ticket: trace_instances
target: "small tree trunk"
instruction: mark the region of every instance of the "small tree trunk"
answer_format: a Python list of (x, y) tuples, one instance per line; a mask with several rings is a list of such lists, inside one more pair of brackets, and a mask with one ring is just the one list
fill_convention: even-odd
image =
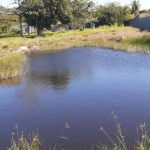
[(39, 36), (42, 36), (43, 30), (41, 29), (39, 29)]
[(20, 28), (20, 37), (24, 37), (23, 36), (22, 23), (22, 17), (23, 16), (19, 15)]
[(43, 31), (39, 24), (38, 23), (38, 16), (36, 16), (36, 24), (37, 32), (37, 36), (41, 36), (42, 35), (42, 31)]
[(37, 32), (37, 36), (41, 36), (42, 34), (43, 29), (42, 31), (38, 26)]
[(75, 30), (75, 17), (74, 15), (73, 22), (73, 30)]
[(30, 27), (28, 23), (28, 37), (30, 34)]
[(37, 36), (39, 36), (39, 32), (38, 23), (38, 16), (36, 16), (36, 24)]

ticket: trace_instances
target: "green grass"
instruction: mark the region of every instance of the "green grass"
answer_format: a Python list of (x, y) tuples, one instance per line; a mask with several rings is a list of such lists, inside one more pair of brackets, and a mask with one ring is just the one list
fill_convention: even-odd
[(144, 35), (142, 36), (134, 38), (136, 37), (134, 37), (126, 39), (125, 42), (129, 44), (139, 45), (144, 46), (149, 46), (150, 44), (150, 35)]
[[(35, 33), (34, 33), (29, 36), (25, 33), (24, 38), (17, 37), (1, 38), (0, 41), (0, 79), (9, 78), (13, 77), (21, 72), (21, 67), (20, 62), (25, 58), (25, 54), (24, 52), (20, 53), (16, 53), (16, 50), (20, 48), (18, 47), (25, 46), (29, 46), (27, 47), (31, 48), (34, 46), (39, 46), (41, 47), (41, 51), (56, 51), (68, 48), (77, 47), (81, 47), (92, 46), (108, 48), (116, 50), (122, 50), (130, 52), (137, 52), (150, 53), (150, 33), (146, 32), (142, 32), (137, 29), (129, 27), (117, 27), (115, 26), (111, 27), (107, 26), (103, 26), (95, 29), (86, 29), (82, 31), (78, 30), (65, 31), (61, 32), (57, 32), (45, 31), (42, 36), (43, 37), (37, 37)], [(15, 65), (16, 67), (13, 66)]]
[(21, 63), (23, 60), (23, 55), (21, 54), (8, 54), (4, 57), (0, 57), (0, 72), (1, 70), (0, 74), (0, 78), (1, 80), (3, 79), (12, 78), (16, 76), (21, 74), (21, 70), (22, 66), (21, 68)]

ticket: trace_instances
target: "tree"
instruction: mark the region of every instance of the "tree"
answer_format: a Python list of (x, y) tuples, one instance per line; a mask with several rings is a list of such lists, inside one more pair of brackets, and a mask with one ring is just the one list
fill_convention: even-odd
[(42, 20), (41, 22), (42, 18), (41, 20), (38, 19), (42, 16), (40, 15), (45, 13), (44, 4), (42, 0), (24, 0), (21, 4), (19, 8), (19, 9), (22, 13), (25, 19), (25, 20), (28, 24), (29, 25), (36, 26), (37, 30), (37, 35), (38, 35), (42, 34), (39, 32), (42, 30), (39, 30), (43, 28), (41, 26), (42, 24)]
[(117, 22), (119, 11), (118, 6), (119, 8), (119, 4), (114, 2), (110, 2), (112, 3), (107, 3), (107, 4), (103, 6), (101, 5), (99, 9), (98, 10), (98, 14), (97, 12), (98, 17), (98, 21), (100, 21), (102, 25), (114, 25), (116, 22), (117, 24)]
[[(5, 14), (8, 15), (17, 15), (19, 19), (20, 27), (20, 36), (22, 37), (23, 36), (22, 25), (22, 12), (17, 9), (19, 8), (21, 3), (23, 0), (12, 0), (12, 4), (16, 4), (19, 5), (15, 8), (8, 8), (4, 10)], [(0, 9), (1, 9), (1, 8), (0, 7)]]
[(119, 6), (118, 9), (118, 18), (117, 22), (118, 26), (120, 26), (124, 24), (124, 22), (129, 20), (133, 17), (132, 16), (130, 13), (130, 8), (127, 6)]
[(133, 0), (131, 3), (131, 13), (135, 15), (138, 15), (139, 14), (140, 4), (139, 0)]
[(93, 14), (95, 8), (95, 4), (90, 0), (68, 0), (68, 6), (67, 8), (70, 19), (70, 27), (73, 29), (80, 28), (84, 28), (86, 23), (91, 21), (93, 18), (92, 14)]
[(44, 28), (50, 28), (51, 23), (52, 24), (56, 24), (59, 21), (63, 23), (64, 24), (66, 24), (70, 22), (69, 18), (70, 17), (66, 15), (64, 9), (65, 11), (64, 0), (33, 0), (24, 0), (21, 5), (19, 9), (23, 12), (23, 16), (25, 17), (25, 21), (30, 25), (35, 26), (37, 29), (37, 35), (40, 36), (43, 29)]
[(95, 14), (95, 17), (99, 18), (98, 19), (98, 23), (99, 21), (100, 25), (115, 25), (115, 24), (119, 25), (119, 26), (123, 24), (123, 22), (129, 19), (130, 17), (130, 10), (128, 6), (121, 6), (120, 3), (112, 2), (110, 2), (103, 6), (101, 4), (100, 6), (97, 10)]

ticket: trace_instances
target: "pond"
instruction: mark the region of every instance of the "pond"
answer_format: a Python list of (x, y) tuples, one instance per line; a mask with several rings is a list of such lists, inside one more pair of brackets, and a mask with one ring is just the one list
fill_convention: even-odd
[[(137, 136), (137, 126), (144, 122), (147, 124), (147, 128), (150, 128), (150, 55), (135, 53), (130, 53), (99, 48), (90, 47), (88, 48), (74, 48), (61, 51), (55, 53), (43, 54), (32, 54), (27, 57), (26, 67), (27, 73), (21, 78), (17, 77), (11, 80), (1, 81), (0, 86), (0, 146), (2, 150), (9, 146), (10, 146), (11, 132), (15, 132), (15, 125), (19, 124), (20, 131), (25, 129), (27, 133), (31, 133), (34, 129), (38, 128), (40, 135), (45, 141), (45, 145), (53, 147), (55, 144), (59, 145), (59, 149), (88, 149), (99, 141), (106, 142), (106, 136), (98, 128), (103, 127), (112, 138), (116, 131), (114, 117), (110, 114), (113, 110), (118, 117), (118, 121), (121, 122), (123, 132), (129, 143), (134, 142), (134, 140)], [(66, 122), (70, 125), (70, 129), (64, 131), (62, 136), (67, 138), (59, 138), (61, 132), (65, 126)]]

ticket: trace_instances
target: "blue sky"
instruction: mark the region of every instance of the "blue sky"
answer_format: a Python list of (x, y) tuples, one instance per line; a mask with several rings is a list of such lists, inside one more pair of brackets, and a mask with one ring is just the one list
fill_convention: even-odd
[[(126, 4), (130, 4), (132, 0), (119, 0), (121, 1), (117, 0), (93, 0), (93, 1), (98, 3), (99, 4), (104, 4), (108, 2), (112, 2), (116, 1), (121, 3), (122, 5)], [(141, 8), (139, 9), (150, 9), (150, 0), (140, 0)], [(0, 0), (0, 4), (6, 6), (11, 5), (9, 4), (13, 1), (11, 0)]]

